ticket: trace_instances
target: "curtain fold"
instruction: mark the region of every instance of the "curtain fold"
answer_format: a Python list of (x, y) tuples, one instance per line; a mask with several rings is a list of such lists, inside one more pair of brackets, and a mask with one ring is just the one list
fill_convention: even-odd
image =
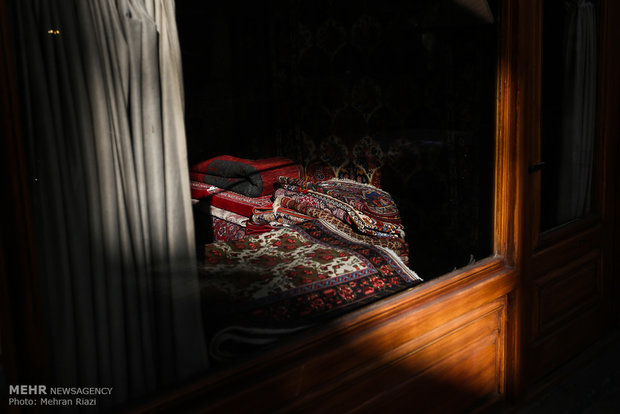
[(566, 13), (564, 41), (564, 51), (563, 98), (561, 134), (562, 140), (559, 169), (560, 178), (558, 192), (559, 200), (557, 218), (558, 224), (586, 215), (590, 210), (592, 172), (595, 135), (596, 85), (596, 66), (597, 56), (596, 45), (597, 33), (595, 8), (592, 2), (584, 0), (566, 2)]
[(15, 3), (15, 11), (26, 134), (28, 138), (42, 270), (42, 294), (44, 298), (53, 378), (57, 386), (114, 386), (112, 397), (101, 402), (104, 406), (119, 403), (148, 394), (207, 369), (208, 365), (199, 298), (183, 114), (183, 95), (180, 54), (172, 0), (22, 0)]

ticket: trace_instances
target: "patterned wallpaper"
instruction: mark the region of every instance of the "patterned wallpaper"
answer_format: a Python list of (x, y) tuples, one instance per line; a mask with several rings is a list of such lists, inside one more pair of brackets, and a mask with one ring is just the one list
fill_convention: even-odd
[(189, 150), (192, 161), (224, 153), (253, 158), (283, 155), (305, 164), (326, 163), (338, 166), (353, 160), (369, 169), (381, 167), (381, 184), (398, 201), (411, 245), (411, 267), (427, 279), (468, 263), (471, 257), (479, 260), (491, 253), (491, 212), (495, 85), (495, 25), (482, 23), (451, 1), (365, 0), (274, 0), (267, 2), (233, 1), (224, 5), (208, 6), (187, 0), (177, 2), (185, 71)]

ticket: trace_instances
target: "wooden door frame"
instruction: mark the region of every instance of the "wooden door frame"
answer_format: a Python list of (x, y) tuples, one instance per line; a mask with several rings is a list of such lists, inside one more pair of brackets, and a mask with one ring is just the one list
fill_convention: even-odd
[[(595, 211), (582, 219), (556, 227), (550, 231), (540, 232), (540, 170), (527, 174), (526, 181), (528, 200), (524, 210), (528, 213), (524, 221), (524, 231), (528, 234), (525, 238), (524, 251), (540, 250), (551, 244), (581, 232), (600, 223), (608, 226), (613, 219), (615, 206), (614, 196), (617, 143), (619, 127), (618, 113), (619, 109), (620, 81), (617, 72), (620, 65), (618, 55), (615, 51), (620, 38), (618, 26), (614, 19), (620, 18), (620, 6), (614, 0), (599, 0), (600, 8), (598, 15), (599, 21), (597, 92), (597, 113), (596, 126), (597, 146), (595, 150), (593, 197), (595, 201)], [(527, 87), (522, 90), (523, 102), (530, 106), (529, 116), (520, 120), (521, 128), (527, 135), (523, 136), (526, 162), (531, 166), (542, 161), (540, 144), (541, 132), (542, 84), (542, 1), (526, 0), (521, 4), (527, 11), (523, 13), (523, 27), (529, 27), (528, 39), (521, 44), (527, 48), (520, 57), (530, 62)]]
[[(528, 357), (528, 342), (532, 341), (535, 334), (531, 329), (532, 312), (536, 304), (531, 296), (535, 289), (535, 274), (542, 274), (543, 257), (555, 256), (555, 260), (561, 260), (562, 251), (579, 255), (586, 251), (588, 243), (596, 243), (601, 252), (600, 271), (602, 275), (602, 305), (607, 309), (607, 313), (613, 313), (612, 291), (620, 292), (614, 277), (614, 265), (617, 273), (618, 266), (612, 250), (614, 245), (618, 247), (618, 231), (614, 237), (614, 223), (618, 208), (618, 200), (614, 193), (618, 185), (617, 170), (620, 111), (620, 88), (618, 55), (615, 50), (620, 42), (619, 28), (616, 22), (620, 15), (620, 4), (612, 0), (599, 0), (599, 16), (597, 109), (595, 163), (593, 196), (595, 209), (592, 214), (543, 233), (540, 232), (540, 197), (541, 187), (540, 172), (525, 173), (524, 212), (521, 243), (522, 253), (521, 272), (522, 300), (520, 304), (520, 338), (522, 342), (519, 352), (521, 356), (519, 380), (526, 382), (524, 365)], [(519, 58), (529, 63), (531, 67), (524, 67), (524, 87), (520, 89), (523, 105), (516, 106), (530, 112), (517, 120), (524, 151), (523, 160), (527, 166), (541, 162), (541, 147), (542, 69), (543, 1), (527, 0), (519, 3), (522, 9), (520, 31), (529, 28), (521, 45), (525, 48)], [(532, 394), (554, 382), (555, 378), (551, 376), (537, 387), (532, 388)], [(518, 395), (523, 395), (526, 387), (518, 387)]]
[(620, 298), (620, 133), (620, 55), (617, 51), (620, 44), (620, 26), (618, 22), (620, 18), (620, 1), (606, 0), (603, 3), (605, 18), (602, 23), (605, 28), (601, 42), (604, 51), (598, 64), (605, 69), (600, 78), (604, 86), (598, 89), (602, 94), (598, 103), (603, 110), (600, 116), (599, 131), (605, 142), (605, 146), (601, 151), (609, 154), (613, 154), (616, 158), (604, 157), (601, 162), (605, 179), (602, 192), (605, 198), (599, 201), (603, 209), (602, 214), (609, 229), (606, 235), (606, 242), (610, 247), (608, 266), (611, 277), (610, 285), (611, 297), (610, 309), (612, 308), (616, 326), (620, 323), (620, 306), (614, 298)]

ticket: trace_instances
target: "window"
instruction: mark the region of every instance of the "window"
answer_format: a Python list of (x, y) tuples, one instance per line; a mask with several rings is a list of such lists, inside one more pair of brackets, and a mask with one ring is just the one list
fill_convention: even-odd
[(543, 69), (542, 156), (543, 161), (541, 198), (541, 230), (545, 231), (587, 215), (592, 209), (592, 182), (594, 169), (597, 73), (597, 30), (596, 1), (574, 2), (544, 1)]

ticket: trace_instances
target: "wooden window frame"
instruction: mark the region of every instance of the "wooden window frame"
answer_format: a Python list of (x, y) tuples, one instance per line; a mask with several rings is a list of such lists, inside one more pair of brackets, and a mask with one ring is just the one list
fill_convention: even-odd
[[(522, 165), (519, 161), (520, 149), (517, 141), (506, 139), (515, 133), (516, 84), (511, 72), (516, 62), (514, 40), (509, 31), (511, 25), (505, 23), (501, 29), (500, 62), (498, 66), (498, 100), (495, 163), (495, 181), (497, 190), (495, 195), (494, 252), (492, 256), (360, 309), (299, 337), (280, 347), (274, 352), (265, 354), (227, 370), (183, 386), (141, 407), (147, 409), (170, 407), (190, 401), (214, 384), (237, 375), (246, 375), (259, 367), (285, 365), (293, 358), (302, 358), (314, 344), (324, 342), (336, 337), (354, 337), (358, 332), (374, 329), (377, 323), (387, 317), (393, 318), (415, 307), (421, 307), (447, 296), (483, 283), (505, 294), (515, 290), (519, 249), (516, 243), (521, 209), (511, 208), (521, 202), (518, 196), (522, 182)], [(0, 300), (3, 304), (2, 337), (7, 383), (45, 383), (46, 371), (43, 320), (38, 285), (33, 225), (22, 133), (20, 129), (16, 74), (6, 2), (0, 2), (1, 44), (5, 51), (0, 62), (2, 89), (8, 91), (2, 99), (2, 133), (7, 139), (3, 176), (11, 179), (2, 185), (10, 195), (12, 210), (2, 220), (2, 236), (3, 246), (13, 245), (18, 254), (3, 255), (0, 279)], [(516, 1), (502, 4), (502, 20), (512, 22)]]
[[(157, 399), (137, 407), (137, 411), (204, 407), (204, 401), (230, 392), (230, 398), (236, 398), (233, 388), (243, 384), (252, 389), (251, 378), (260, 378), (265, 369), (275, 373), (281, 372), (292, 364), (301, 364), (335, 338), (343, 342), (356, 341), (360, 335), (377, 329), (387, 319), (393, 320), (415, 308), (424, 308), (454, 295), (472, 293), (472, 301), (487, 301), (492, 297), (506, 297), (508, 321), (504, 347), (506, 364), (500, 368), (506, 379), (502, 389), (502, 397), (515, 398), (519, 389), (519, 339), (517, 333), (519, 322), (518, 305), (521, 298), (518, 291), (524, 212), (524, 193), (527, 177), (525, 138), (531, 134), (530, 112), (517, 110), (527, 105), (532, 97), (519, 92), (519, 85), (526, 84), (537, 75), (518, 64), (528, 49), (522, 45), (535, 40), (526, 30), (514, 31), (520, 19), (531, 14), (535, 0), (519, 1), (503, 0), (500, 9), (499, 49), (497, 66), (494, 180), (496, 191), (494, 195), (494, 242), (491, 256), (360, 309), (307, 333), (299, 335), (273, 351), (241, 363), (231, 368), (183, 386)], [(228, 397), (222, 397), (223, 405)]]

